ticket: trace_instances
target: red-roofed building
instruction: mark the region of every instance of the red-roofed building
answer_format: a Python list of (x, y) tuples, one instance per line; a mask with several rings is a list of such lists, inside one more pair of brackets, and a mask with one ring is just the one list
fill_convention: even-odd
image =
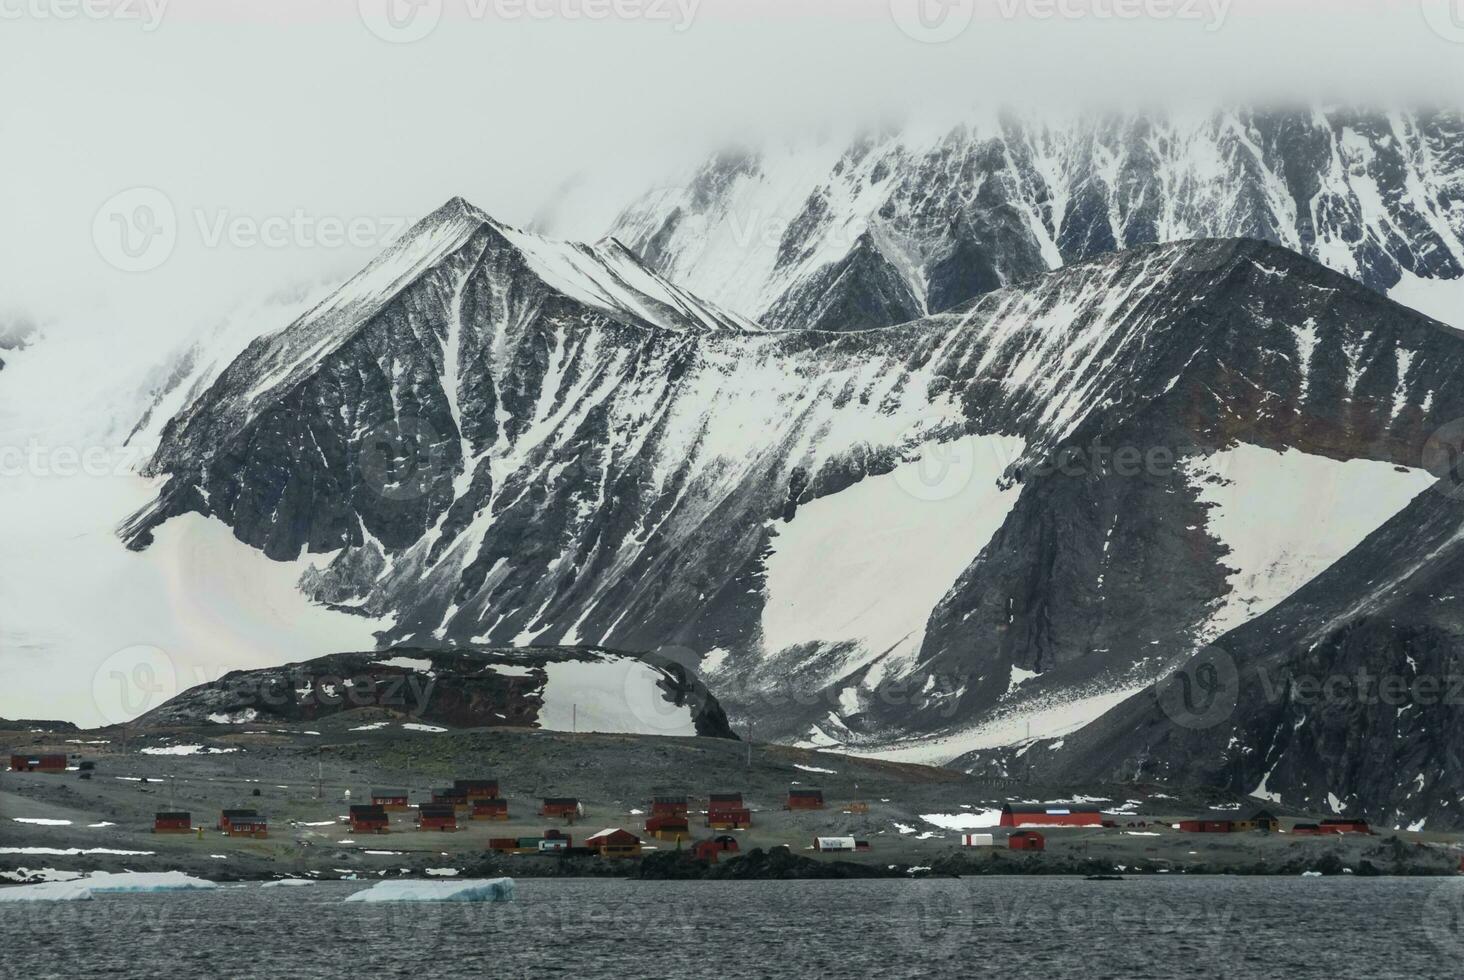
[(1019, 851), (1045, 851), (1045, 836), (1037, 831), (1019, 831), (1010, 835), (1008, 839), (1008, 846), (1010, 850)]
[(1005, 827), (1037, 826), (1042, 827), (1072, 826), (1101, 828), (1103, 821), (1100, 810), (1096, 806), (1077, 804), (1042, 804), (1036, 805), (1008, 804), (1003, 807), (1000, 826)]
[(586, 839), (585, 847), (598, 852), (601, 857), (612, 858), (621, 858), (640, 857), (642, 852), (642, 842), (638, 837), (622, 829), (610, 828), (599, 832)]

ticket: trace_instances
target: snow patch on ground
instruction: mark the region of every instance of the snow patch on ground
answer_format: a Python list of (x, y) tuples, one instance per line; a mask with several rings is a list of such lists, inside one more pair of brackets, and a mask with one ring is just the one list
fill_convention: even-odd
[(177, 745), (164, 747), (151, 747), (140, 750), (142, 754), (162, 756), (185, 756), (203, 754), (226, 754), (240, 752), (238, 747), (224, 748), (207, 747), (200, 745)]
[(991, 828), (1000, 826), (1002, 811), (998, 809), (983, 809), (983, 810), (952, 814), (921, 814), (921, 820), (946, 830), (958, 831)]
[(432, 661), (425, 658), (414, 658), (402, 656), (398, 656), (390, 659), (375, 662), (372, 666), (381, 666), (405, 669), (428, 674), (432, 673)]
[(16, 822), (26, 824), (45, 826), (69, 826), (73, 821), (62, 819), (33, 818), (11, 818)]

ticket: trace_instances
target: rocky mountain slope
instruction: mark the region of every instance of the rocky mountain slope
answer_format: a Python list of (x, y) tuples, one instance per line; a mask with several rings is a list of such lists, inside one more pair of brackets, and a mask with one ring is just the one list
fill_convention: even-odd
[[(465, 728), (507, 727), (610, 734), (672, 735), (734, 738), (720, 704), (683, 666), (663, 658), (633, 656), (596, 649), (545, 648), (530, 650), (390, 650), (377, 653), (338, 654), (277, 668), (236, 672), (183, 693), (138, 719), (133, 727), (147, 728), (215, 724), (223, 727), (277, 723), (315, 723), (358, 709), (381, 709), (407, 726)], [(392, 722), (371, 722), (363, 730), (387, 729)]]
[(1176, 114), (1137, 113), (1042, 119), (999, 115), (974, 118), (956, 127), (892, 129), (854, 139), (724, 153), (690, 176), (648, 194), (624, 213), (612, 231), (659, 272), (703, 295), (771, 325), (853, 329), (909, 321), (1068, 263), (1135, 246), (1205, 237), (1250, 237), (1282, 245), (1464, 328), (1464, 117), (1449, 111), (1389, 112), (1303, 108)]
[[(1319, 812), (1357, 814), (1384, 826), (1439, 830), (1464, 827), (1460, 750), (1464, 729), (1464, 609), (1456, 585), (1464, 571), (1464, 509), (1456, 473), (1419, 498), (1347, 556), (1268, 613), (1227, 634), (1172, 676), (1057, 744), (1032, 746), (1022, 765), (1042, 776), (1100, 778), (1113, 774), (1191, 785), (1219, 786)], [(964, 759), (965, 767), (989, 767), (994, 759)]]
[[(270, 557), (334, 556), (301, 584), (319, 602), (384, 620), (383, 646), (582, 644), (659, 652), (699, 666), (733, 717), (757, 721), (759, 737), (859, 746), (942, 762), (1012, 735), (1013, 711), (1042, 732), (1089, 721), (1214, 636), (1268, 609), (1344, 555), (1431, 483), (1420, 462), (1429, 435), (1461, 413), (1461, 336), (1291, 252), (1256, 241), (1192, 241), (1102, 256), (905, 325), (865, 331), (762, 332), (648, 273), (621, 245), (563, 246), (506, 227), (457, 200), (428, 219), (338, 295), (282, 333), (258, 341), (167, 427), (152, 472), (168, 479), (157, 501), (123, 529), (132, 547), (147, 548), (155, 528), (183, 513), (214, 518)], [(1260, 508), (1277, 514), (1270, 526), (1250, 520)]]

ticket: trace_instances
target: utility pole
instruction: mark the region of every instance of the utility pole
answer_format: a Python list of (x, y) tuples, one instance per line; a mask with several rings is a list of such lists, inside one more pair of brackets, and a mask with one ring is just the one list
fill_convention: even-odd
[(749, 718), (748, 725), (747, 754), (747, 767), (750, 771), (752, 767), (753, 739), (753, 721)]
[(577, 734), (577, 704), (572, 704), (572, 733)]

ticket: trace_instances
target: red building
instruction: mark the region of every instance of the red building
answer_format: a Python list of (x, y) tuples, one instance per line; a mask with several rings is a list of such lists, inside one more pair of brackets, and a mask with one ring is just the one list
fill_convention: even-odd
[(1369, 835), (1373, 833), (1369, 825), (1366, 821), (1347, 819), (1328, 819), (1321, 822), (1320, 829), (1322, 833), (1343, 834), (1362, 834)]
[(659, 817), (686, 818), (689, 813), (688, 797), (684, 796), (657, 796), (653, 798), (651, 806), (652, 817)]
[(751, 811), (744, 805), (741, 793), (713, 793), (710, 797), (706, 822), (708, 827), (725, 830), (742, 829), (752, 826)]
[(825, 808), (823, 791), (819, 789), (789, 789), (786, 807), (790, 810), (821, 810)]
[(463, 810), (468, 810), (469, 802), (467, 795), (456, 787), (440, 788), (431, 790), (431, 802), (436, 805), (447, 805)]
[(490, 838), (488, 845), (489, 850), (498, 853), (514, 853), (517, 849), (517, 838)]
[(539, 815), (543, 817), (563, 819), (572, 822), (580, 813), (580, 804), (578, 798), (545, 798), (542, 802)]
[(253, 814), (253, 816), (236, 816), (231, 819), (228, 827), (225, 831), (226, 835), (232, 837), (247, 837), (259, 839), (268, 838), (267, 818)]
[(477, 821), (481, 820), (492, 821), (506, 821), (510, 819), (508, 803), (506, 799), (497, 798), (493, 799), (478, 799), (473, 801), (471, 805), (471, 819)]
[(155, 817), (153, 832), (166, 834), (177, 833), (187, 834), (193, 832), (190, 813), (182, 812), (158, 812)]
[(641, 857), (642, 843), (640, 839), (627, 831), (617, 828), (611, 828), (602, 831), (588, 838), (585, 842), (586, 847), (599, 853), (602, 858), (622, 858)]
[(691, 851), (693, 859), (713, 864), (717, 863), (722, 852), (711, 839), (694, 842)]
[(662, 840), (669, 840), (686, 839), (690, 837), (689, 820), (684, 816), (659, 816), (649, 818), (644, 826), (648, 834)]
[(460, 779), (454, 781), (454, 789), (470, 801), (497, 799), (500, 794), (498, 781), (485, 779)]
[(1179, 829), (1184, 833), (1228, 834), (1234, 832), (1235, 827), (1232, 821), (1226, 820), (1187, 820), (1179, 822)]
[(409, 792), (404, 789), (373, 789), (371, 793), (371, 805), (383, 807), (390, 812), (399, 812), (409, 809)]
[(1045, 836), (1038, 831), (1019, 831), (1010, 835), (1008, 839), (1008, 846), (1010, 850), (1019, 851), (1045, 851)]
[(390, 826), (390, 817), (388, 812), (384, 807), (372, 805), (356, 805), (350, 807), (349, 818), (352, 832), (358, 834), (384, 834), (389, 832)]
[(227, 834), (231, 831), (233, 825), (238, 822), (245, 822), (252, 821), (260, 816), (255, 809), (227, 809), (222, 812), (216, 828)]
[(37, 772), (50, 774), (63, 773), (67, 770), (68, 758), (65, 754), (10, 754), (10, 770), (18, 772)]
[(419, 831), (430, 832), (455, 832), (457, 828), (457, 815), (456, 808), (450, 804), (433, 803), (421, 805), (418, 809), (417, 818), (417, 826)]
[(1101, 828), (1103, 822), (1100, 810), (1094, 806), (1074, 804), (1050, 804), (1034, 805), (1008, 804), (1003, 807), (1000, 826), (1005, 827), (1038, 826), (1042, 827), (1069, 826)]

